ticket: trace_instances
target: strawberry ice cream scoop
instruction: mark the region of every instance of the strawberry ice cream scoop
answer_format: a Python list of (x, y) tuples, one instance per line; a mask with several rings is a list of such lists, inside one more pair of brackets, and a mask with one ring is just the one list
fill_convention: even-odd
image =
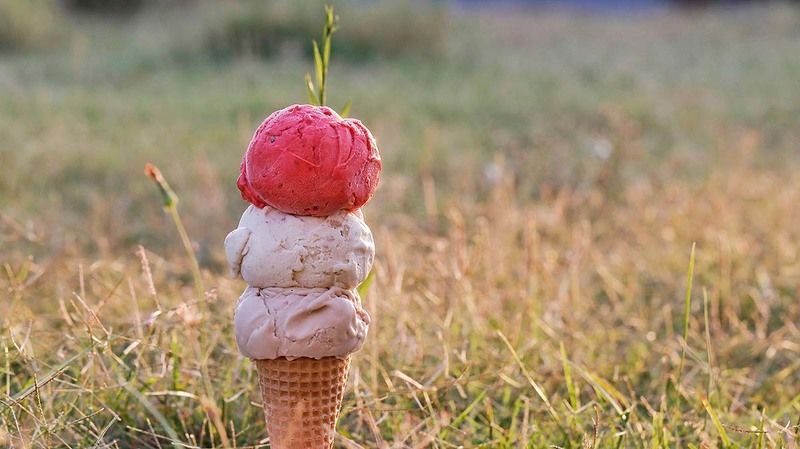
[(330, 108), (307, 105), (294, 105), (273, 113), (260, 125), (252, 139), (241, 164), (241, 171), (237, 184), (243, 198), (260, 208), (268, 205), (283, 212), (296, 215), (327, 216), (339, 210), (353, 211), (364, 205), (371, 197), (378, 183), (381, 161), (375, 141), (368, 129), (359, 120), (342, 118)]

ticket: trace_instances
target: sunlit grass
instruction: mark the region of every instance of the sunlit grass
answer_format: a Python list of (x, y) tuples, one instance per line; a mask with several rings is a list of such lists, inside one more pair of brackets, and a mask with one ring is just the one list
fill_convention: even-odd
[[(436, 61), (391, 60), (331, 67), (332, 105), (353, 97), (353, 115), (364, 120), (378, 138), (386, 166), (380, 189), (365, 212), (379, 248), (373, 278), (361, 293), (374, 321), (365, 348), (354, 356), (337, 445), (352, 448), (672, 448), (676, 447), (795, 448), (800, 426), (800, 228), (797, 224), (800, 189), (796, 152), (800, 115), (793, 113), (800, 97), (795, 46), (797, 11), (781, 6), (771, 9), (704, 17), (660, 16), (623, 22), (610, 18), (456, 16), (479, 29), (484, 39), (473, 43), (474, 33), (456, 34), (446, 58)], [(225, 447), (268, 447), (253, 365), (236, 351), (232, 325), (233, 304), (245, 285), (224, 275), (222, 240), (244, 208), (234, 184), (239, 160), (256, 124), (271, 110), (305, 99), (302, 76), (313, 64), (290, 56), (269, 61), (238, 60), (226, 65), (204, 60), (177, 61), (153, 52), (125, 27), (112, 32), (97, 24), (66, 53), (10, 57), (0, 63), (0, 292), (0, 448), (112, 448)], [(148, 160), (158, 164), (181, 200), (180, 217), (190, 240), (181, 239), (142, 167)], [(193, 278), (192, 255), (200, 262), (199, 282)], [(131, 47), (133, 52), (112, 59), (113, 49)]]
[[(788, 218), (789, 206), (800, 199), (800, 181), (742, 169), (752, 179), (748, 188), (725, 175), (695, 189), (684, 187), (629, 189), (618, 203), (567, 191), (526, 205), (513, 201), (513, 191), (495, 191), (497, 203), (478, 206), (450, 203), (442, 217), (447, 236), (427, 231), (425, 225), (375, 224), (375, 234), (381, 249), (374, 282), (364, 296), (374, 320), (367, 346), (356, 356), (340, 427), (343, 437), (365, 447), (476, 446), (495, 447), (544, 446), (668, 447), (705, 444), (732, 447), (788, 447), (797, 436), (798, 307), (794, 297), (798, 273), (798, 230)], [(47, 445), (66, 441), (86, 448), (99, 441), (123, 447), (159, 447), (177, 441), (190, 447), (220, 447), (220, 427), (241, 448), (265, 438), (251, 363), (237, 354), (232, 337), (230, 310), (241, 284), (205, 270), (204, 281), (210, 288), (201, 314), (189, 279), (181, 276), (192, 266), (187, 259), (164, 260), (149, 251), (83, 265), (72, 257), (56, 275), (42, 266), (7, 266), (4, 346), (6, 408), (2, 416), (7, 438)], [(683, 295), (690, 236), (698, 239), (694, 300), (685, 321)], [(745, 209), (759, 221), (729, 207), (722, 216), (712, 206), (734, 203), (754, 187), (776, 202), (754, 202)], [(699, 286), (708, 291), (708, 317), (697, 299)], [(203, 371), (211, 377), (210, 393), (203, 386)], [(56, 277), (56, 286), (42, 284), (43, 279)], [(678, 371), (685, 352), (683, 375)]]

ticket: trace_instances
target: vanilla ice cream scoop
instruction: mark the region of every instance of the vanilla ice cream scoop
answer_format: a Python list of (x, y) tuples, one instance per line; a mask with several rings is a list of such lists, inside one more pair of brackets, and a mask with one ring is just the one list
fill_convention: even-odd
[(258, 208), (251, 205), (242, 215), (238, 228), (230, 233), (225, 240), (225, 247), (230, 269), (234, 275), (240, 275), (251, 287), (304, 287), (308, 288), (327, 287), (355, 288), (366, 278), (372, 266), (375, 251), (372, 233), (365, 223), (360, 211), (352, 212), (341, 210), (327, 217), (298, 216), (284, 213), (270, 207)]
[(240, 351), (244, 356), (254, 359), (274, 359), (280, 357), (291, 359), (302, 357), (318, 359), (325, 357), (344, 357), (360, 349), (366, 338), (370, 317), (360, 304), (360, 299), (355, 291), (338, 288), (258, 288), (248, 287), (241, 296), (237, 305), (234, 318), (236, 339)]

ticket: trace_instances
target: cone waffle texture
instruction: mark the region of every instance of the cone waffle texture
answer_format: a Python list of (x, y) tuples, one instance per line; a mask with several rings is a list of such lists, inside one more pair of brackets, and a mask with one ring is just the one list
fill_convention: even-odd
[(350, 360), (349, 356), (345, 359), (330, 357), (320, 359), (300, 358), (292, 360), (282, 358), (256, 361), (271, 449), (331, 449), (334, 440), (336, 420), (341, 406)]

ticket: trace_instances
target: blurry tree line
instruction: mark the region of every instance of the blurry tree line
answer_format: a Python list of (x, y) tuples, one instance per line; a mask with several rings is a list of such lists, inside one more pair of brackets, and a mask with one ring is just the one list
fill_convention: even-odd
[[(200, 55), (221, 60), (245, 55), (266, 58), (288, 51), (310, 53), (309, 38), (319, 35), (323, 3), (333, 3), (341, 17), (341, 25), (335, 40), (337, 57), (356, 59), (410, 57), (431, 58), (441, 54), (448, 34), (449, 18), (448, 8), (456, 4), (477, 4), (488, 5), (511, 2), (532, 5), (546, 3), (550, 5), (557, 4), (550, 0), (260, 0), (0, 0), (0, 52), (37, 50), (57, 47), (70, 40), (66, 38), (79, 27), (74, 19), (117, 21), (147, 20), (158, 15), (159, 10), (180, 10), (174, 29), (163, 33), (165, 47), (175, 46), (174, 51), (182, 55)], [(717, 4), (748, 3), (765, 3), (771, 0), (663, 0), (668, 3), (691, 9), (697, 9)], [(637, 0), (607, 0), (618, 8), (627, 4), (634, 8)]]
[(114, 21), (148, 20), (148, 14), (162, 10), (180, 10), (180, 21), (191, 26), (177, 27), (173, 34), (188, 30), (192, 33), (192, 39), (181, 39), (194, 47), (177, 51), (201, 52), (215, 59), (224, 59), (245, 54), (260, 57), (270, 57), (287, 49), (310, 53), (309, 38), (319, 35), (324, 4), (334, 4), (341, 18), (336, 38), (337, 56), (356, 59), (399, 56), (432, 57), (441, 51), (447, 29), (446, 2), (427, 0), (323, 0), (303, 1), (279, 0), (0, 0), (0, 51), (19, 51), (52, 47), (65, 41), (64, 36), (75, 30), (75, 18)]

